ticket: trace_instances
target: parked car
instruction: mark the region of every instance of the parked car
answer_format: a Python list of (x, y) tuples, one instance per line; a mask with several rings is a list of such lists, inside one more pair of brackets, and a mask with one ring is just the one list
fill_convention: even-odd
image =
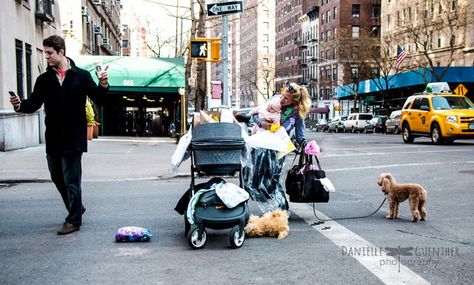
[(433, 144), (451, 143), (456, 139), (474, 139), (474, 104), (465, 96), (453, 94), (449, 91), (449, 85), (437, 82), (428, 84), (423, 94), (416, 94), (408, 97), (403, 107), (401, 114), (402, 138), (405, 143), (412, 143), (416, 137), (423, 136), (430, 137)]
[(344, 132), (351, 131), (352, 133), (364, 131), (365, 127), (366, 126), (368, 121), (370, 121), (373, 117), (374, 116), (370, 113), (353, 113), (348, 116), (346, 121), (344, 121)]
[(328, 123), (326, 119), (319, 119), (316, 124), (315, 127), (315, 131), (327, 131), (328, 129)]
[(399, 134), (401, 130), (400, 125), (400, 118), (401, 110), (396, 110), (392, 112), (389, 117), (385, 123), (386, 127), (386, 133), (390, 133)]
[(343, 132), (344, 128), (344, 121), (345, 121), (347, 117), (336, 116), (331, 119), (331, 120), (328, 124), (328, 132), (334, 132), (338, 133), (339, 132)]
[(364, 129), (364, 133), (371, 133), (369, 132), (376, 133), (385, 133), (386, 128), (385, 123), (387, 119), (387, 116), (375, 116), (377, 117), (373, 117), (367, 124)]

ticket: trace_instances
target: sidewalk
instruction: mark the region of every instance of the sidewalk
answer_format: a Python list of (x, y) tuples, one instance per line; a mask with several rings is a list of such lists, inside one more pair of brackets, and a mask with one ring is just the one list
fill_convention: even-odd
[[(166, 138), (109, 137), (107, 136), (89, 141), (88, 152), (83, 154), (83, 181), (143, 180), (148, 179), (166, 179), (172, 177), (168, 170), (171, 157), (177, 145), (174, 139)], [(4, 152), (0, 152), (0, 183), (51, 181), (46, 161), (45, 144), (39, 146)], [(190, 160), (186, 160), (180, 167), (177, 176), (190, 175)]]

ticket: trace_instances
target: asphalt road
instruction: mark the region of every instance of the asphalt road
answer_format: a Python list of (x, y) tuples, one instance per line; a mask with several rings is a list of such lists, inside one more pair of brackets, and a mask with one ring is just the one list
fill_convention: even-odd
[[(168, 178), (143, 175), (141, 179), (108, 179), (104, 174), (95, 179), (83, 179), (84, 201), (87, 209), (80, 232), (65, 236), (57, 236), (56, 232), (66, 214), (59, 196), (51, 183), (22, 183), (0, 188), (0, 250), (1, 254), (0, 284), (109, 284), (122, 283), (163, 284), (422, 284), (473, 284), (473, 198), (474, 166), (473, 141), (460, 141), (448, 146), (433, 146), (426, 140), (420, 138), (410, 145), (404, 144), (400, 136), (375, 134), (333, 134), (308, 132), (308, 138), (315, 138), (322, 148), (321, 165), (336, 187), (328, 204), (315, 204), (318, 217), (351, 217), (369, 214), (379, 206), (384, 197), (376, 183), (376, 176), (382, 172), (392, 172), (399, 182), (415, 182), (424, 185), (428, 192), (428, 218), (425, 222), (411, 223), (406, 201), (402, 206), (400, 219), (392, 221), (385, 220), (387, 205), (369, 218), (339, 220), (316, 225), (310, 204), (290, 204), (290, 234), (284, 241), (273, 238), (247, 238), (242, 248), (234, 250), (229, 248), (227, 232), (210, 230), (206, 246), (199, 250), (189, 250), (183, 233), (184, 227), (183, 218), (172, 209), (189, 185), (189, 177)], [(111, 151), (115, 159), (111, 170), (123, 175), (129, 171), (118, 166), (117, 161), (133, 161), (134, 154), (142, 155), (150, 150), (148, 145), (135, 144), (132, 150), (122, 154), (114, 142), (93, 142), (89, 156), (83, 160), (85, 164), (93, 163), (98, 156), (93, 153)], [(153, 233), (152, 241), (145, 243), (114, 243), (114, 234), (118, 228), (129, 225), (148, 227)], [(159, 150), (161, 157), (159, 169), (166, 169), (171, 153)], [(260, 214), (255, 202), (250, 201), (251, 213)], [(131, 163), (136, 168), (141, 164)]]

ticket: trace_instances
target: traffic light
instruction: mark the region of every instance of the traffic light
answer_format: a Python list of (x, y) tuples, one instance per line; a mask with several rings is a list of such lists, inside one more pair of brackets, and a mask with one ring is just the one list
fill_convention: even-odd
[(208, 58), (209, 50), (209, 42), (204, 40), (192, 40), (191, 43), (191, 58), (197, 58), (206, 59)]
[(221, 38), (200, 38), (191, 41), (191, 49), (190, 47), (191, 54), (191, 58), (199, 59), (210, 62), (221, 62)]

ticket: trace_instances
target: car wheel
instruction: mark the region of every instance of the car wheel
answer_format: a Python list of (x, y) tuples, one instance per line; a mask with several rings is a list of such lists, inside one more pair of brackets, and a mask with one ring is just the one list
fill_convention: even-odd
[(432, 126), (431, 131), (431, 135), (430, 133), (431, 139), (431, 140), (433, 143), (434, 144), (442, 144), (444, 143), (444, 139), (443, 139), (439, 125), (436, 123), (435, 122)]
[(403, 135), (402, 135), (404, 143), (413, 143), (414, 139), (413, 135), (412, 135), (408, 124), (406, 123), (405, 123), (402, 128)]

